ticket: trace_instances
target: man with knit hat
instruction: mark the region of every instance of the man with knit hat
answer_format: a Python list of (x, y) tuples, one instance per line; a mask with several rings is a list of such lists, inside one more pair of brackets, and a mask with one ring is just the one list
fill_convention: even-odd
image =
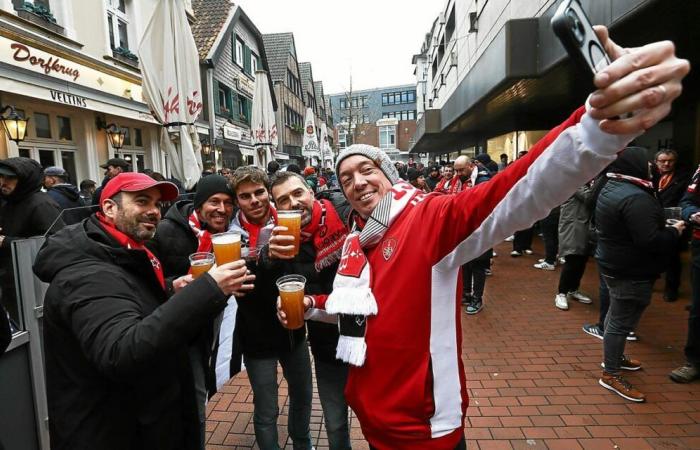
[[(668, 114), (671, 101), (681, 93), (680, 81), (689, 69), (687, 62), (676, 58), (671, 43), (659, 43), (636, 49), (622, 49), (608, 40), (605, 27), (598, 27), (598, 35), (615, 61), (596, 75), (595, 82), (599, 89), (590, 97), (588, 112), (583, 106), (545, 136), (528, 153), (491, 180), (454, 195), (424, 194), (398, 179), (398, 174), (384, 151), (367, 145), (351, 145), (338, 157), (336, 169), (343, 192), (353, 209), (352, 230), (345, 242), (331, 295), (306, 298), (306, 304), (339, 315), (340, 338), (335, 356), (351, 364), (345, 392), (347, 401), (357, 416), (370, 448), (381, 450), (466, 449), (463, 427), (468, 400), (462, 361), (459, 298), (459, 267), (518, 229), (524, 228), (541, 218), (609, 164), (629, 141)], [(634, 117), (612, 120), (634, 110)], [(284, 323), (284, 313), (277, 312)]]
[(49, 237), (37, 256), (34, 271), (42, 281), (49, 283), (44, 305), (44, 335), (51, 446), (56, 450), (120, 449), (143, 449), (160, 448), (198, 450), (203, 439), (198, 421), (193, 370), (188, 353), (189, 345), (224, 308), (230, 296), (244, 288), (254, 278), (246, 275), (245, 262), (239, 261), (214, 267), (194, 281), (188, 276), (169, 282), (159, 259), (143, 244), (155, 235), (160, 217), (160, 202), (174, 199), (179, 194), (176, 186), (168, 182), (159, 182), (144, 174), (124, 173), (111, 178), (102, 191), (99, 211), (80, 223), (69, 226)]
[[(194, 200), (180, 200), (170, 207), (163, 220), (159, 223), (155, 236), (148, 245), (162, 262), (165, 277), (179, 277), (187, 274), (190, 268), (189, 255), (196, 252), (213, 252), (211, 235), (227, 231), (234, 209), (233, 194), (226, 178), (217, 174), (202, 177), (196, 187)], [(206, 405), (207, 393), (212, 394), (217, 390), (212, 375), (215, 366), (209, 366), (215, 363), (218, 357), (228, 357), (232, 355), (212, 355), (213, 323), (207, 325), (207, 332), (202, 333), (192, 342), (189, 350), (192, 363), (200, 425), (202, 432), (201, 448), (204, 448), (204, 428), (206, 424)], [(233, 335), (233, 323), (226, 322), (220, 331)], [(228, 373), (228, 379), (239, 370), (240, 357), (233, 360), (239, 360)], [(231, 301), (229, 305), (231, 316), (235, 317), (236, 301)]]

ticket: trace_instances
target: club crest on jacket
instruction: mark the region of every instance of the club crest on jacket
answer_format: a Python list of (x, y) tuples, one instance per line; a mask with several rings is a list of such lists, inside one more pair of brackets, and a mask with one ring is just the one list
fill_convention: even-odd
[(394, 238), (389, 238), (385, 240), (384, 240), (382, 244), (382, 254), (385, 260), (388, 261), (392, 255), (397, 245), (397, 240)]

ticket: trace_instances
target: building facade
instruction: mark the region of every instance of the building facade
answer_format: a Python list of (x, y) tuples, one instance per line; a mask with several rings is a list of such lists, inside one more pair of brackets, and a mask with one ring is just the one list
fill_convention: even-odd
[[(419, 102), (417, 130), (411, 152), (453, 159), (456, 155), (487, 152), (495, 159), (504, 152), (512, 159), (518, 151), (528, 148), (547, 130), (558, 123), (584, 101), (593, 88), (589, 74), (578, 71), (551, 30), (550, 21), (559, 3), (554, 0), (537, 0), (526, 2), (503, 0), (484, 2), (472, 0), (446, 0), (418, 52), (413, 58)], [(700, 15), (700, 4), (678, 0), (581, 0), (592, 22), (608, 26), (615, 41), (625, 47), (633, 47), (656, 40), (669, 39), (674, 41), (679, 55), (696, 63), (700, 54), (698, 47), (699, 31), (687, 19)], [(651, 151), (670, 144), (698, 160), (700, 111), (698, 107), (698, 74), (692, 72), (684, 84), (684, 94), (674, 104), (674, 113), (635, 141)]]
[[(50, 0), (20, 1), (0, 0), (0, 104), (14, 106), (19, 114), (29, 118), (26, 139), (18, 144), (9, 141), (5, 135), (0, 140), (0, 158), (23, 156), (35, 159), (45, 167), (55, 165), (65, 168), (76, 185), (83, 179), (102, 180), (104, 171), (98, 166), (111, 157), (120, 156), (131, 162), (133, 170), (149, 169), (169, 174), (167, 157), (159, 149), (159, 125), (151, 114), (143, 98), (136, 48), (156, 4), (155, 0), (54, 1)], [(127, 131), (123, 148), (116, 150), (110, 146), (104, 127), (113, 122)], [(91, 17), (85, 21), (79, 17)]]
[(273, 87), (279, 105), (276, 112), (278, 133), (280, 141), (280, 147), (289, 160), (303, 165), (304, 159), (301, 153), (303, 134), (305, 107), (302, 90), (302, 86), (293, 33), (263, 34), (264, 45), (268, 60)]
[[(261, 33), (240, 6), (232, 4), (229, 0), (193, 0), (193, 8), (196, 20), (192, 28), (200, 55), (202, 74), (204, 109), (198, 128), (202, 142), (208, 143), (203, 159), (208, 166), (216, 169), (231, 168), (249, 164), (260, 165), (260, 156), (251, 143), (251, 115), (256, 73), (258, 69), (268, 71), (268, 65)], [(276, 104), (275, 94), (271, 92), (274, 108)]]

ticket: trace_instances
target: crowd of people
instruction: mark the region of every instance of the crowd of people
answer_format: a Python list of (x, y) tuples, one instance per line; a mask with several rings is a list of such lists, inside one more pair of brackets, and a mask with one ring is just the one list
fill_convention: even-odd
[[(688, 70), (688, 62), (677, 58), (670, 42), (625, 51), (613, 43), (601, 27), (599, 34), (614, 62), (594, 79), (598, 90), (582, 106), (511, 164), (503, 156), (498, 164), (485, 153), (440, 164), (395, 164), (380, 148), (360, 144), (350, 145), (337, 158), (334, 168), (245, 166), (204, 175), (192, 193), (183, 197), (177, 183), (156, 173), (132, 173), (126, 161), (115, 158), (104, 163), (105, 179), (92, 195), (93, 212), (80, 220), (63, 215), (73, 204), (86, 203), (96, 182), (74, 187), (60, 168), (43, 168), (32, 159), (16, 157), (0, 161), (0, 250), (7, 259), (11, 240), (47, 234), (32, 270), (48, 287), (44, 303), (44, 343), (51, 444), (54, 449), (204, 449), (206, 400), (244, 365), (253, 391), (253, 422), (256, 441), (262, 450), (278, 449), (278, 364), (289, 387), (288, 433), (295, 449), (311, 449), (312, 373), (316, 380), (330, 449), (349, 449), (348, 408), (353, 409), (371, 449), (466, 449), (464, 419), (469, 401), (462, 357), (461, 315), (480, 312), (493, 246), (514, 233), (512, 256), (531, 253), (532, 223), (546, 217), (559, 224), (559, 254), (565, 261), (555, 305), (563, 310), (569, 296), (584, 302), (578, 286), (591, 246), (566, 240), (579, 238), (578, 222), (584, 211), (594, 211), (596, 256), (609, 302), (603, 322), (604, 358), (600, 385), (636, 402), (645, 398), (620, 375), (621, 370), (638, 370), (640, 362), (624, 356), (624, 345), (648, 303), (653, 281), (665, 269), (662, 256), (675, 252), (686, 223), (700, 224), (699, 170), (681, 201), (683, 221), (665, 222), (663, 208), (652, 195), (654, 188), (642, 149), (628, 147), (632, 139), (666, 116)], [(194, 279), (189, 256), (212, 251), (214, 235), (227, 231), (237, 233), (243, 246), (242, 259), (214, 266)], [(275, 281), (291, 273), (306, 277), (304, 303), (306, 326), (290, 332)], [(689, 332), (688, 364), (671, 375), (678, 382), (698, 378), (698, 329)], [(301, 243), (298, 253), (278, 217), (288, 210), (301, 210)], [(657, 182), (661, 189), (678, 189), (673, 177), (662, 171)], [(697, 328), (700, 289), (695, 289), (690, 325)], [(540, 269), (554, 265), (552, 245)], [(700, 271), (700, 250), (694, 254), (694, 271)], [(668, 292), (678, 292), (671, 276)]]

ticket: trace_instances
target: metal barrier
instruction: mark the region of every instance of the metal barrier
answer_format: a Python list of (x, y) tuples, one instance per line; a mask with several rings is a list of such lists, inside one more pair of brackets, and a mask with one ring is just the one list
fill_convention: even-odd
[[(32, 270), (33, 263), (41, 246), (45, 241), (44, 236), (11, 242), (12, 262), (14, 270), (19, 317), (20, 332), (14, 334), (10, 345), (0, 364), (0, 379), (7, 380), (14, 378), (12, 385), (7, 384), (12, 390), (3, 393), (3, 410), (12, 416), (3, 417), (4, 426), (13, 428), (0, 433), (4, 444), (9, 449), (15, 448), (49, 450), (48, 409), (47, 405), (42, 333), (43, 299), (48, 286), (37, 279)], [(36, 438), (26, 434), (34, 430)]]

